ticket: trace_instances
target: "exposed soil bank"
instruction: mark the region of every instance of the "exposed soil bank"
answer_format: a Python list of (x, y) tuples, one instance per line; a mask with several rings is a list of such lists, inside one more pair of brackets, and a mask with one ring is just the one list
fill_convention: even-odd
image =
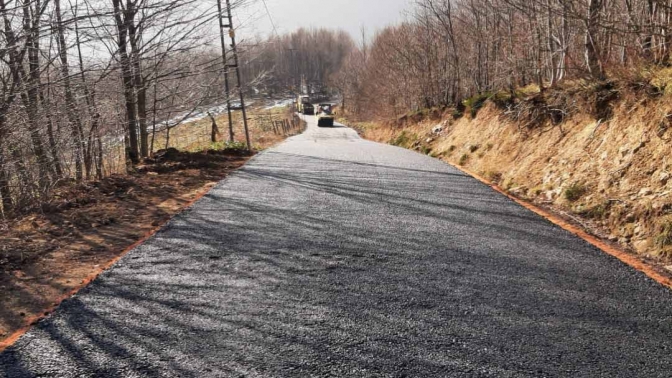
[(488, 100), (480, 111), (454, 119), (454, 111), (430, 114), (422, 120), (411, 120), (407, 117), (390, 122), (361, 123), (360, 130), (364, 137), (413, 149), (445, 160), (479, 175), (513, 195), (552, 209), (593, 233), (647, 258), (655, 259), (663, 264), (670, 261), (672, 249), (672, 147), (669, 143), (672, 134), (668, 129), (671, 104), (663, 99), (631, 103), (621, 102), (610, 105), (609, 117), (597, 121), (595, 116), (580, 112), (557, 123), (549, 121), (531, 127), (513, 119), (503, 108)]
[(205, 193), (220, 180), (247, 161), (248, 156), (217, 151), (190, 153), (170, 151), (140, 166), (137, 174), (112, 176), (100, 181), (75, 186), (67, 185), (58, 189), (53, 201), (34, 213), (3, 223), (0, 248), (0, 342), (20, 328), (26, 326), (53, 309), (63, 298), (86, 283), (104, 269), (128, 247), (153, 231)]
[[(184, 150), (202, 152), (186, 152), (171, 148), (156, 153), (137, 168), (137, 172), (129, 175), (113, 175), (100, 181), (81, 184), (66, 182), (54, 190), (48, 202), (35, 209), (27, 209), (20, 215), (0, 220), (0, 350), (12, 343), (27, 327), (53, 311), (60, 302), (86, 285), (127, 251), (207, 192), (217, 183), (248, 160), (249, 154), (235, 148), (241, 145), (242, 130), (236, 130), (238, 143), (234, 143), (232, 148), (225, 143), (210, 143), (211, 120), (204, 120), (175, 127), (171, 132), (171, 144)], [(305, 125), (300, 122), (285, 128), (278, 126), (276, 121), (291, 118), (291, 110), (278, 108), (267, 111), (250, 122), (254, 148), (264, 149), (302, 131)], [(225, 116), (218, 117), (217, 123), (226, 125)]]

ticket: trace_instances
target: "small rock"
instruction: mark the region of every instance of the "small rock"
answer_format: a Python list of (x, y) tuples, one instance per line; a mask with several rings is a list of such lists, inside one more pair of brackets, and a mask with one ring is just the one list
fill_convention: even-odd
[(634, 213), (628, 213), (624, 219), (626, 223), (631, 223), (635, 221), (636, 219)]
[(434, 138), (427, 138), (425, 142), (428, 143), (428, 144), (433, 142), (434, 140)]
[(662, 185), (666, 185), (670, 178), (670, 173), (666, 172), (661, 172), (660, 177), (659, 175), (659, 180)]
[(641, 197), (642, 196), (647, 196), (652, 194), (653, 192), (653, 190), (649, 188), (642, 188), (639, 192), (639, 194), (637, 194)]
[(432, 131), (434, 134), (438, 134), (442, 132), (443, 131), (443, 127), (442, 125), (439, 125), (435, 126), (432, 130)]
[(621, 147), (619, 150), (620, 155), (623, 157), (627, 156), (629, 152), (629, 150), (628, 148), (624, 146), (625, 147)]
[(648, 248), (648, 242), (645, 240), (638, 240), (633, 242), (633, 246), (639, 253), (646, 251)]

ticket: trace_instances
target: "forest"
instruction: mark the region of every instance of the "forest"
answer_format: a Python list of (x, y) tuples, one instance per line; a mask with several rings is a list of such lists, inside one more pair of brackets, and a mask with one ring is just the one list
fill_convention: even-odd
[[(0, 202), (3, 216), (42, 203), (56, 185), (102, 178), (111, 174), (131, 172), (139, 162), (164, 146), (157, 145), (156, 134), (163, 133), (168, 141), (171, 129), (195, 113), (225, 103), (224, 73), (228, 73), (231, 56), (222, 57), (218, 31), (216, 2), (183, 0), (0, 0), (0, 15), (3, 24), (0, 39)], [(337, 92), (346, 112), (363, 117), (386, 116), (398, 117), (413, 111), (442, 107), (463, 108), (466, 100), (475, 96), (501, 96), (511, 98), (530, 92), (540, 93), (569, 84), (607, 83), (623, 77), (632, 83), (651, 82), (669, 66), (672, 37), (672, 0), (415, 0), (405, 22), (355, 38), (343, 30), (303, 29), (262, 39), (239, 35), (242, 78), (240, 84), (245, 94), (256, 98), (292, 97), (301, 90)], [(253, 0), (236, 0), (230, 4), (234, 10)], [(654, 90), (665, 91), (665, 78)], [(233, 74), (232, 87), (238, 85)]]
[(669, 66), (672, 37), (672, 2), (667, 0), (417, 0), (412, 13), (404, 23), (381, 30), (373, 38), (352, 51), (337, 74), (331, 77), (331, 82), (343, 95), (344, 105), (353, 113), (381, 114), (398, 116), (414, 110), (445, 106), (461, 107), (465, 99), (478, 95), (505, 92), (514, 97), (517, 91), (528, 89), (539, 92), (568, 83), (602, 83), (621, 78), (636, 82), (640, 79), (650, 81), (652, 72)]
[[(233, 62), (230, 45), (223, 60), (219, 34), (217, 3), (197, 0), (0, 0), (0, 16), (3, 25), (0, 34), (0, 212), (3, 217), (34, 208), (47, 201), (54, 187), (132, 172), (135, 166), (160, 148), (167, 147), (171, 129), (192, 116), (225, 103), (224, 73), (231, 78), (231, 101), (236, 101), (238, 84), (230, 66)], [(255, 39), (245, 35), (238, 35), (242, 75), (241, 84), (244, 93), (258, 97), (285, 94), (299, 86), (303, 75), (312, 86), (323, 81), (340, 67), (340, 63), (354, 47), (352, 39), (344, 32), (302, 29), (295, 32), (266, 39)], [(230, 2), (233, 11), (245, 6), (253, 0), (235, 0)], [(158, 146), (157, 133), (163, 133), (166, 146)]]

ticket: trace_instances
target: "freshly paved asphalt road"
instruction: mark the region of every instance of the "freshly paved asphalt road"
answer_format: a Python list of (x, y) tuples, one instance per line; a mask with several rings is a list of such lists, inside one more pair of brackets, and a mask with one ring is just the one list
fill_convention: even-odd
[(307, 132), (255, 157), (248, 165), (219, 184), (211, 193), (130, 254), (0, 356), (0, 374), (9, 377), (551, 377), (672, 377), (672, 295), (667, 289), (521, 207), (477, 181), (436, 160), (406, 150), (365, 141), (348, 128), (317, 129), (311, 116)]

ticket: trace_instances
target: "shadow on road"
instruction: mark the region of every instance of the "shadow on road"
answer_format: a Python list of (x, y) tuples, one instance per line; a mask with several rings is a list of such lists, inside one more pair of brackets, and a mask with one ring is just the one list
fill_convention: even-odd
[(36, 330), (0, 358), (0, 371), (11, 377), (28, 377), (73, 366), (83, 376), (386, 376), (563, 376), (601, 374), (607, 376), (652, 376), (672, 364), (669, 354), (671, 339), (670, 293), (593, 248), (463, 174), (334, 160), (274, 152), (265, 154), (264, 163), (250, 164), (214, 191), (74, 298), (65, 302), (57, 315), (38, 325)]

